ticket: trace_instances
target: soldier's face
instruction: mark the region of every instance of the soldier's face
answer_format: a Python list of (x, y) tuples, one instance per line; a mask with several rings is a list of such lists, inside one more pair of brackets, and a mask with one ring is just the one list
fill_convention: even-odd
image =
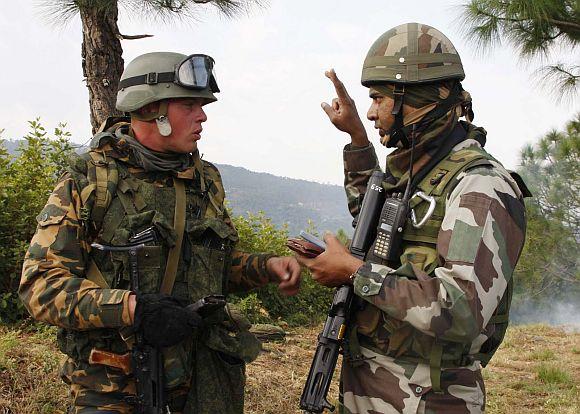
[(374, 122), (374, 126), (378, 131), (381, 137), (385, 136), (386, 132), (390, 130), (394, 122), (394, 117), (391, 113), (394, 105), (394, 100), (372, 88), (369, 91), (369, 95), (372, 100), (371, 105), (367, 113), (367, 117), (369, 120)]
[(199, 98), (187, 98), (185, 99), (174, 99), (170, 100), (168, 105), (167, 116), (171, 126), (172, 132), (168, 137), (162, 137), (162, 152), (185, 153), (189, 153), (197, 150), (197, 141), (201, 139), (202, 127), (202, 123), (208, 119), (202, 107), (205, 102)]

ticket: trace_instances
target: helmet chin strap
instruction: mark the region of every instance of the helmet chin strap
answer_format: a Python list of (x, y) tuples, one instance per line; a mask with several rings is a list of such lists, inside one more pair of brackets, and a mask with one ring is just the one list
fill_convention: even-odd
[(161, 100), (159, 106), (157, 116), (155, 119), (156, 124), (159, 132), (161, 136), (167, 137), (172, 134), (172, 130), (171, 125), (167, 116), (168, 108), (168, 100)]
[(387, 147), (397, 147), (399, 141), (404, 148), (409, 148), (409, 141), (403, 128), (404, 127), (403, 106), (405, 87), (403, 84), (395, 84), (393, 93), (394, 105), (391, 113), (395, 118), (394, 123), (387, 133), (391, 137), (387, 142)]
[(156, 111), (153, 112), (141, 113), (139, 111), (131, 112), (131, 117), (137, 119), (141, 121), (148, 122), (155, 120), (156, 125), (160, 134), (165, 137), (171, 135), (172, 131), (171, 125), (167, 116), (168, 110), (168, 100), (161, 100), (158, 107)]

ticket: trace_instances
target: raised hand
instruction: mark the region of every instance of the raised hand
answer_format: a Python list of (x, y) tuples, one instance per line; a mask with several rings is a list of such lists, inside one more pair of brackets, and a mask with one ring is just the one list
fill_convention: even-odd
[(356, 146), (364, 146), (368, 145), (368, 140), (367, 135), (356, 108), (354, 101), (349, 95), (342, 81), (339, 80), (334, 69), (325, 72), (325, 76), (331, 80), (336, 90), (337, 97), (333, 99), (331, 105), (322, 101), (321, 106), (328, 116), (330, 120), (337, 129), (347, 133), (351, 136), (352, 143)]

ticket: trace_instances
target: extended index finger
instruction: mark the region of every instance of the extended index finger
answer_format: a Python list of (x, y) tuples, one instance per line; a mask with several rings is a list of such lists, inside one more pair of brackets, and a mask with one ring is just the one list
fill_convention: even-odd
[(334, 69), (330, 69), (330, 70), (325, 72), (325, 74), (332, 82), (335, 88), (337, 95), (339, 99), (350, 99), (350, 97), (343, 83), (338, 77)]

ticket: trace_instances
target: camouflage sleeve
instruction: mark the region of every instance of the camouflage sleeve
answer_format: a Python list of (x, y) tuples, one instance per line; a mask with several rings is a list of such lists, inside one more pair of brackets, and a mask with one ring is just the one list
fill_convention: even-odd
[(128, 311), (128, 303), (129, 291), (116, 289), (103, 289), (94, 283), (84, 278), (88, 253), (88, 245), (83, 239), (83, 234), (79, 219), (80, 196), (70, 175), (65, 175), (59, 182), (50, 196), (45, 207), (37, 218), (38, 226), (25, 257), (19, 290), (20, 299), (34, 318), (55, 325), (70, 329), (82, 330), (105, 327), (121, 327), (132, 324)]
[(346, 193), (349, 211), (353, 217), (357, 216), (360, 210), (360, 204), (361, 196), (365, 193), (368, 181), (374, 171), (380, 168), (373, 145), (369, 143), (369, 145), (364, 147), (352, 147), (350, 143), (345, 146), (343, 151), (344, 169), (344, 185)]
[(252, 254), (237, 250), (234, 250), (233, 254), (231, 271), (228, 284), (228, 291), (232, 293), (251, 290), (265, 285), (271, 281), (271, 277), (266, 268), (266, 261), (275, 255), (267, 253), (256, 254)]
[(408, 322), (420, 331), (446, 340), (464, 342), (472, 341), (487, 325), (505, 291), (524, 243), (525, 229), (525, 211), (519, 192), (505, 171), (482, 167), (465, 173), (446, 201), (446, 211), (438, 237), (437, 246), (440, 267), (436, 268), (432, 277), (414, 267), (404, 266), (396, 270), (380, 265), (366, 263), (359, 269), (355, 282), (355, 293), (396, 319)]

